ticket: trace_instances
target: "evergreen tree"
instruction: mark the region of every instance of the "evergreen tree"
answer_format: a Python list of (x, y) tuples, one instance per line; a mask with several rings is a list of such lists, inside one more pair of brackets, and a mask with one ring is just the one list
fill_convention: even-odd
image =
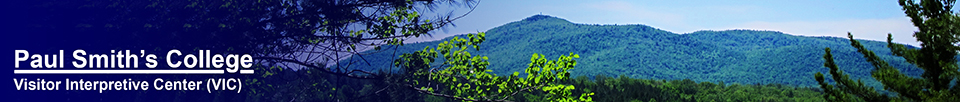
[(863, 46), (848, 33), (851, 44), (876, 68), (870, 74), (884, 85), (883, 89), (897, 94), (884, 94), (871, 87), (866, 87), (860, 80), (854, 81), (842, 72), (834, 62), (829, 48), (826, 48), (825, 61), (824, 66), (830, 69), (835, 86), (825, 82), (824, 75), (818, 72), (815, 77), (825, 91), (824, 98), (830, 101), (869, 101), (873, 102), (888, 101), (960, 101), (960, 87), (956, 87), (959, 82), (957, 61), (955, 57), (957, 54), (960, 30), (960, 18), (951, 9), (956, 0), (924, 0), (917, 2), (910, 0), (899, 0), (900, 4), (913, 23), (920, 30), (913, 34), (921, 44), (921, 48), (913, 49), (892, 42), (892, 35), (888, 35), (888, 46), (894, 55), (902, 57), (925, 71), (919, 78), (906, 75), (882, 60), (874, 53)]

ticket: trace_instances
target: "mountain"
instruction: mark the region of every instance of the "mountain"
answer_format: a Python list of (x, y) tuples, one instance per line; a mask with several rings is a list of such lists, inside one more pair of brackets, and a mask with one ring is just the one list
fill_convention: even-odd
[[(774, 31), (740, 30), (710, 31), (701, 31), (685, 34), (678, 34), (643, 25), (613, 25), (575, 24), (563, 19), (544, 15), (536, 15), (522, 20), (509, 23), (486, 31), (487, 40), (481, 44), (479, 51), (471, 50), (471, 54), (490, 57), (490, 67), (496, 74), (503, 75), (517, 71), (521, 72), (526, 68), (532, 53), (545, 54), (549, 59), (571, 53), (580, 54), (581, 58), (577, 59), (578, 65), (570, 71), (574, 76), (623, 75), (635, 78), (672, 80), (679, 79), (689, 79), (700, 81), (751, 84), (759, 84), (776, 83), (803, 86), (818, 86), (812, 75), (817, 72), (828, 73), (828, 68), (823, 67), (824, 48), (830, 47), (840, 68), (854, 78), (860, 78), (872, 86), (880, 86), (878, 82), (869, 75), (873, 68), (850, 44), (847, 38), (831, 37), (818, 37), (796, 36)], [(383, 46), (384, 50), (398, 49), (396, 54), (389, 51), (362, 56), (367, 61), (362, 64), (354, 64), (350, 67), (365, 69), (389, 68), (393, 60), (401, 53), (409, 53), (429, 46), (433, 47), (449, 38), (437, 41), (408, 44), (401, 46)], [(861, 40), (865, 46), (908, 75), (919, 76), (921, 70), (890, 53), (886, 42)], [(348, 60), (357, 61), (361, 59), (353, 58)], [(466, 38), (462, 35), (457, 37)]]

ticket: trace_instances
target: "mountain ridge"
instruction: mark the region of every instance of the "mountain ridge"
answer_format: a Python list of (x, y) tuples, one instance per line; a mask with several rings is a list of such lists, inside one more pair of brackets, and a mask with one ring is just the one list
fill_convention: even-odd
[[(577, 24), (555, 17), (544, 15), (535, 15), (530, 17), (493, 28), (487, 31), (487, 40), (480, 46), (480, 50), (468, 50), (476, 56), (489, 56), (491, 64), (490, 68), (497, 74), (503, 75), (524, 69), (529, 61), (529, 57), (534, 53), (545, 54), (549, 59), (570, 53), (580, 54), (576, 68), (569, 71), (576, 76), (592, 76), (600, 74), (609, 75), (623, 75), (635, 78), (660, 79), (691, 79), (699, 81), (753, 84), (754, 83), (776, 83), (803, 86), (817, 86), (811, 75), (816, 72), (828, 72), (827, 68), (822, 67), (823, 61), (822, 57), (824, 48), (831, 48), (842, 70), (851, 74), (852, 78), (860, 78), (872, 86), (880, 85), (868, 75), (872, 68), (854, 48), (850, 47), (848, 39), (836, 37), (815, 37), (792, 35), (777, 31), (738, 30), (708, 31), (701, 31), (679, 34), (640, 24), (622, 25)], [(892, 55), (886, 47), (886, 42), (867, 40), (859, 40), (866, 46), (909, 75), (917, 76), (921, 71), (915, 67)], [(361, 65), (354, 68), (367, 69), (387, 68), (396, 55), (380, 53), (364, 56), (372, 66)], [(422, 49), (427, 46), (434, 46), (450, 37), (436, 41), (409, 44), (395, 48), (400, 52), (410, 52)], [(452, 37), (466, 37), (460, 34)]]

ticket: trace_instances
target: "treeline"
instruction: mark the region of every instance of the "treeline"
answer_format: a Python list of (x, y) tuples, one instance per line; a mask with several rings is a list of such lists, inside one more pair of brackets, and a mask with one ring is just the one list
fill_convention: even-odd
[[(795, 87), (787, 85), (777, 84), (768, 84), (764, 85), (758, 84), (749, 84), (745, 85), (736, 83), (730, 84), (725, 83), (699, 82), (699, 83), (689, 79), (679, 80), (659, 80), (632, 78), (622, 75), (617, 77), (613, 77), (602, 75), (598, 75), (592, 80), (584, 76), (580, 76), (571, 80), (566, 81), (563, 83), (574, 85), (578, 90), (574, 93), (592, 92), (596, 94), (593, 96), (594, 101), (603, 102), (626, 102), (669, 101), (693, 101), (697, 102), (702, 101), (764, 101), (793, 102), (798, 101), (802, 102), (823, 101), (820, 89), (813, 87)], [(537, 102), (541, 102), (544, 100), (537, 100), (537, 97), (542, 95), (526, 94), (524, 101)]]
[[(562, 81), (558, 84), (574, 85), (576, 89), (573, 94), (579, 94), (587, 92), (596, 93), (592, 97), (594, 101), (603, 102), (634, 102), (665, 101), (797, 101), (805, 102), (816, 101), (823, 101), (821, 89), (813, 87), (796, 87), (788, 85), (774, 84), (752, 84), (697, 82), (689, 79), (679, 80), (663, 80), (632, 78), (623, 75), (615, 77), (600, 75), (596, 75), (593, 80), (586, 76), (582, 76)], [(321, 74), (316, 69), (294, 70), (276, 67), (259, 69), (265, 71), (263, 75), (247, 80), (246, 86), (253, 86), (248, 88), (246, 101), (280, 101), (289, 102), (314, 101), (381, 102), (385, 101), (398, 102), (419, 102), (460, 101), (452, 99), (423, 94), (404, 86), (396, 85), (376, 80), (360, 80), (343, 77)], [(506, 99), (520, 102), (546, 102), (544, 92), (528, 92)]]

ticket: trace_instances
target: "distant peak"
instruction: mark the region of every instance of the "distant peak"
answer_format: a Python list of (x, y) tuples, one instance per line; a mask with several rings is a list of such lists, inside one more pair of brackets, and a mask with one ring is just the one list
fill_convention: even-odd
[(570, 22), (564, 19), (559, 18), (547, 15), (543, 15), (537, 14), (539, 15), (536, 15), (523, 19), (523, 21), (551, 21), (558, 20), (566, 22)]

